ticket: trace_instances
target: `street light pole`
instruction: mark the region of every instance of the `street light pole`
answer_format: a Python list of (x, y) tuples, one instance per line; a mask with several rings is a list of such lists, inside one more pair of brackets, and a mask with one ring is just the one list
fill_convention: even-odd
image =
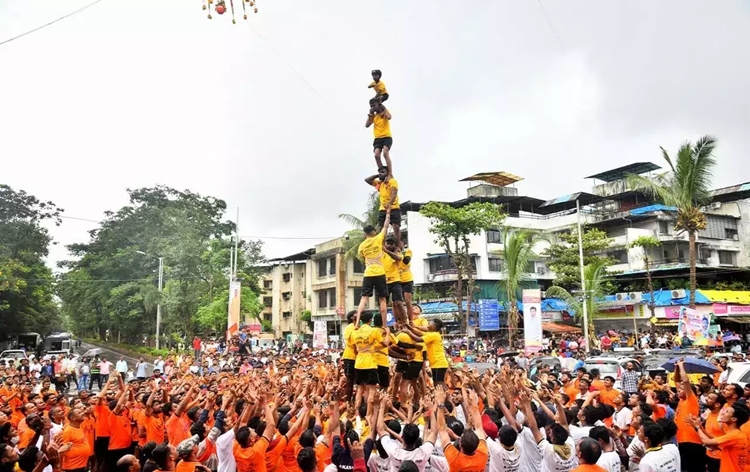
[(155, 346), (157, 350), (160, 349), (160, 335), (161, 313), (161, 303), (163, 283), (163, 257), (158, 257), (159, 262), (158, 283), (159, 299), (157, 307), (156, 332), (156, 339)]
[(578, 246), (579, 244), (579, 260), (581, 280), (581, 288), (583, 295), (582, 311), (583, 317), (583, 327), (585, 350), (587, 353), (589, 350), (589, 337), (587, 305), (587, 297), (584, 264), (584, 260), (582, 240), (582, 230), (580, 208), (580, 202), (577, 198), (576, 202), (577, 218)]

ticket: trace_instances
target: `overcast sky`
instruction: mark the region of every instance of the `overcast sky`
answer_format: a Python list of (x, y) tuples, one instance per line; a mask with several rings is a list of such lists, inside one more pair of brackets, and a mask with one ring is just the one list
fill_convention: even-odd
[[(241, 207), (241, 235), (284, 238), (335, 237), (348, 228), (337, 219), (339, 212), (361, 214), (369, 190), (362, 179), (376, 170), (371, 153), (372, 131), (365, 128), (371, 68), (381, 68), (390, 94), (394, 143), (392, 157), (402, 201), (455, 200), (466, 196), (461, 178), (482, 171), (507, 171), (524, 177), (519, 193), (545, 199), (591, 188), (583, 176), (636, 161), (660, 161), (659, 145), (674, 151), (682, 141), (710, 133), (719, 137), (717, 187), (749, 181), (750, 68), (746, 61), (750, 35), (750, 4), (744, 0), (621, 1), (543, 0), (550, 22), (536, 0), (450, 2), (441, 0), (320, 1), (258, 0), (259, 13), (242, 22), (239, 0), (236, 26), (227, 15), (208, 20), (199, 0), (105, 1), (54, 25), (0, 47), (0, 155), (2, 159), (0, 181), (57, 203), (67, 216), (95, 220), (127, 203), (125, 189), (162, 184), (223, 198), (233, 213)], [(0, 2), (0, 41), (41, 25), (86, 4), (91, 0), (36, 0)], [(65, 244), (86, 241), (94, 223), (69, 219), (52, 233), (59, 245), (51, 251), (51, 262), (66, 258)], [(322, 240), (266, 239), (266, 255), (273, 258), (304, 249)]]

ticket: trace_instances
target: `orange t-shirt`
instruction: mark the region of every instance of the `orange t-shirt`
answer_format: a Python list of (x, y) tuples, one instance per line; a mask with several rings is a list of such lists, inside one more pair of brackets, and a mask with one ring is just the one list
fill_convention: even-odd
[(684, 443), (689, 443), (702, 444), (700, 437), (691, 424), (687, 420), (688, 416), (692, 415), (697, 417), (700, 413), (700, 409), (697, 397), (693, 394), (684, 399), (679, 401), (675, 414), (675, 421), (677, 428), (676, 439), (679, 444)]
[(146, 442), (154, 441), (158, 444), (164, 443), (165, 438), (165, 433), (164, 422), (160, 414), (153, 414), (149, 417), (143, 413), (143, 424), (146, 430)]
[(141, 442), (142, 439), (140, 438), (138, 430), (138, 425), (140, 420), (143, 415), (143, 410), (139, 408), (130, 410), (131, 428), (131, 442), (136, 443), (140, 445), (144, 445), (145, 441)]
[(32, 429), (28, 428), (19, 434), (19, 438), (18, 449), (22, 450), (29, 446), (30, 442), (32, 441), (36, 434)]
[(109, 417), (111, 414), (109, 407), (104, 403), (95, 406), (94, 411), (96, 419), (96, 438), (105, 437), (110, 437)]
[(165, 426), (169, 444), (176, 446), (182, 441), (191, 437), (189, 432), (190, 426), (190, 422), (185, 413), (178, 417), (174, 414), (166, 421)]
[(260, 437), (252, 447), (242, 448), (236, 441), (233, 446), (233, 454), (236, 462), (237, 472), (266, 472), (266, 464), (264, 455), (268, 445), (268, 440), (264, 437)]
[(113, 450), (126, 449), (130, 447), (132, 442), (131, 435), (131, 423), (127, 412), (123, 412), (119, 414), (112, 413), (109, 416), (110, 438), (108, 450)]
[(665, 418), (667, 415), (667, 410), (665, 406), (660, 404), (655, 404), (653, 407), (652, 421), (656, 421), (661, 418)]
[(327, 465), (331, 464), (332, 457), (332, 453), (331, 449), (326, 443), (321, 442), (316, 444), (315, 448), (316, 456), (316, 460), (318, 468), (318, 472), (323, 472)]
[(96, 421), (94, 417), (90, 417), (85, 419), (81, 425), (81, 428), (84, 432), (85, 436), (91, 447), (91, 452), (90, 456), (93, 456), (94, 452), (93, 450), (96, 436), (95, 432), (96, 428)]
[(601, 379), (597, 379), (592, 381), (591, 386), (594, 390), (601, 391), (603, 391), (605, 387), (604, 383)]
[(604, 388), (605, 389), (600, 390), (600, 394), (599, 398), (601, 403), (615, 407), (614, 401), (616, 398), (621, 397), (622, 393), (618, 390), (613, 388), (608, 391)]
[(740, 430), (732, 430), (720, 437), (714, 438), (721, 448), (720, 472), (744, 472), (746, 466), (746, 462), (748, 450), (748, 437)]
[(295, 435), (296, 436), (288, 440), (288, 442), (281, 455), (283, 468), (285, 472), (302, 472), (297, 463), (297, 456), (302, 449), (299, 443), (299, 437)]
[[(706, 421), (705, 429), (713, 438), (717, 438), (725, 434), (721, 424), (718, 421), (719, 413), (709, 412)], [(717, 460), (721, 459), (721, 449), (717, 447), (711, 447), (707, 449), (707, 456)]]
[(569, 399), (569, 403), (565, 406), (569, 407), (573, 405), (579, 392), (579, 388), (578, 388), (574, 385), (572, 383), (568, 385), (570, 386), (564, 387), (564, 391), (566, 395), (568, 395)]
[(201, 463), (196, 461), (184, 461), (184, 460), (179, 462), (175, 468), (174, 472), (194, 472), (197, 465), (201, 465)]
[(66, 452), (62, 454), (62, 463), (61, 465), (63, 470), (73, 470), (86, 468), (89, 458), (93, 453), (93, 448), (88, 439), (85, 432), (81, 427), (77, 428), (67, 424), (64, 428), (61, 434), (61, 444), (72, 443), (72, 448)]
[(288, 440), (286, 436), (280, 436), (275, 442), (269, 443), (265, 454), (266, 472), (274, 472), (277, 470), (283, 470), (279, 467), (281, 464), (280, 458), (282, 453), (288, 444)]
[(462, 453), (452, 444), (447, 445), (444, 449), (444, 454), (451, 471), (472, 472), (485, 472), (488, 459), (488, 450), (485, 440), (480, 440), (477, 449), (473, 455), (467, 455)]
[(595, 464), (580, 464), (580, 465), (572, 469), (571, 472), (608, 472), (604, 468)]
[[(750, 449), (750, 421), (748, 421), (740, 427), (740, 430), (747, 436), (748, 440), (748, 446)], [(746, 458), (745, 468), (745, 472), (750, 472), (750, 451), (749, 449)]]

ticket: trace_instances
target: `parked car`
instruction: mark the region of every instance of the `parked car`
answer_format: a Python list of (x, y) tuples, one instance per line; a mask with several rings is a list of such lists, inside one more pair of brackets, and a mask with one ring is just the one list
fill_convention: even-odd
[(50, 350), (52, 351), (47, 351), (43, 357), (44, 360), (50, 360), (53, 356), (57, 359), (64, 358), (68, 356), (70, 354), (68, 350)]
[(6, 350), (0, 353), (0, 360), (5, 361), (6, 365), (9, 360), (13, 360), (16, 365), (19, 365), (20, 361), (28, 358), (26, 351), (19, 349), (14, 349), (10, 350)]
[(588, 358), (584, 360), (584, 367), (589, 371), (592, 369), (598, 369), (600, 373), (600, 378), (611, 376), (616, 379), (614, 387), (621, 390), (621, 383), (622, 375), (625, 370), (628, 363), (633, 363), (635, 371), (640, 372), (642, 369), (641, 365), (636, 359), (629, 357), (620, 357), (601, 356)]
[(550, 367), (551, 372), (560, 373), (562, 370), (561, 362), (558, 357), (546, 356), (541, 357), (537, 357), (532, 359), (529, 366), (529, 372), (531, 372), (533, 367), (539, 368), (542, 364), (551, 366)]
[(727, 383), (736, 383), (740, 385), (744, 388), (750, 381), (750, 362), (732, 362), (728, 364), (727, 369), (728, 370)]

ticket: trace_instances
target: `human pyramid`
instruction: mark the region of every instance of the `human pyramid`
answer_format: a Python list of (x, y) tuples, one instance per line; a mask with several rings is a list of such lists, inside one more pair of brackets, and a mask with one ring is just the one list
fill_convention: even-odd
[[(380, 70), (372, 70), (372, 83), (367, 87), (374, 89), (376, 95), (369, 100), (369, 110), (364, 127), (374, 126), (373, 152), (379, 173), (366, 177), (365, 182), (378, 190), (380, 203), (377, 227), (369, 225), (364, 228), (365, 239), (358, 248), (358, 254), (366, 264), (359, 307), (347, 314), (348, 325), (343, 334), (345, 350), (343, 354), (348, 398), (353, 401), (353, 387), (357, 384), (356, 405), (360, 404), (363, 398), (369, 398), (377, 387), (390, 392), (394, 398), (419, 397), (424, 394), (429, 383), (442, 384), (449, 366), (442, 343), (442, 321), (436, 320), (431, 323), (420, 317), (421, 308), (413, 303), (413, 277), (410, 266), (412, 253), (401, 240), (401, 216), (397, 181), (394, 177), (390, 152), (393, 142), (390, 126), (391, 114), (383, 103), (390, 98)], [(387, 307), (390, 300), (395, 320), (395, 333), (387, 327)], [(372, 296), (377, 297), (378, 311), (374, 314), (365, 310)], [(393, 385), (390, 381), (389, 357), (397, 360)]]

